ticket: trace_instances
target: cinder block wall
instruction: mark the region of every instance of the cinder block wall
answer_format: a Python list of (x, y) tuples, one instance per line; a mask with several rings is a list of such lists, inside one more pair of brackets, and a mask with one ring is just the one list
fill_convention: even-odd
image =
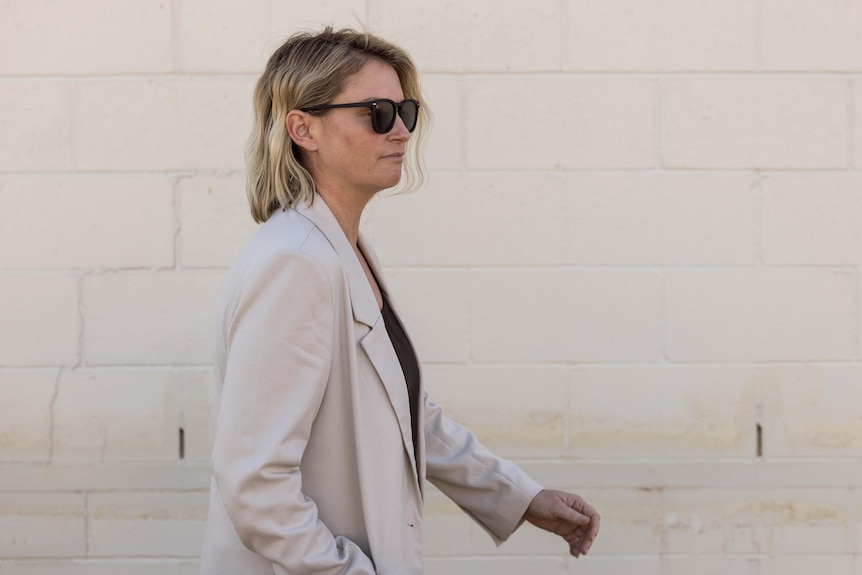
[(433, 490), (427, 499), (426, 571), (430, 574), (862, 575), (862, 376), (859, 299), (862, 250), (862, 0), (451, 0), (212, 0), (0, 1), (0, 573), (22, 575), (190, 575), (196, 572), (208, 487), (214, 404), (210, 349), (214, 301), (223, 273), (254, 228), (243, 200), (242, 147), (250, 126), (252, 86), (271, 50), (293, 30), (329, 23), (365, 27), (405, 46), (418, 61), (435, 121), (427, 155), (431, 178), (420, 193), (374, 201), (365, 221), (417, 345), (432, 396), (500, 453), (516, 460), (545, 485), (576, 490), (596, 503), (604, 515), (603, 532), (589, 557), (570, 561), (557, 539), (525, 527), (500, 548)]

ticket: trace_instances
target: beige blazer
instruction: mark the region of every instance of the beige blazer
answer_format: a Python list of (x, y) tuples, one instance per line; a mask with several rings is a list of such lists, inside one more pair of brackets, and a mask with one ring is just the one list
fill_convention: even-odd
[[(325, 202), (318, 195), (310, 206), (274, 213), (250, 241), (226, 277), (217, 315), (216, 370), (220, 401), (213, 458), (213, 478), (201, 565), (202, 575), (313, 575), (357, 574), (411, 575), (421, 573), (423, 487), (426, 477), (469, 514), (500, 544), (516, 529), (529, 502), (542, 488), (511, 463), (489, 453), (467, 429), (451, 421), (421, 391), (419, 465), (416, 469), (406, 382), (366, 276), (349, 242)], [(387, 291), (382, 271), (371, 247), (360, 237), (360, 246), (383, 290)]]

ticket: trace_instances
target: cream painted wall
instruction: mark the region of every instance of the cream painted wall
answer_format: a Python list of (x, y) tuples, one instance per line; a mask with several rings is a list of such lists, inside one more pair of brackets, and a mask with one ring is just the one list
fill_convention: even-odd
[(547, 486), (575, 489), (603, 511), (603, 532), (589, 557), (570, 561), (555, 538), (524, 528), (500, 549), (437, 492), (427, 499), (426, 565), (428, 574), (862, 575), (862, 373), (859, 305), (862, 233), (862, 0), (398, 0), (75, 0), (0, 0), (0, 573), (20, 575), (193, 575), (205, 516), (214, 407), (210, 353), (213, 303), (224, 271), (254, 228), (242, 197), (242, 147), (250, 126), (250, 90), (269, 53), (293, 30), (329, 23), (367, 28), (405, 46), (417, 60), (435, 121), (427, 152), (430, 181), (420, 193), (374, 201), (365, 219), (424, 363), (426, 382), (433, 396), (498, 452), (515, 459)]

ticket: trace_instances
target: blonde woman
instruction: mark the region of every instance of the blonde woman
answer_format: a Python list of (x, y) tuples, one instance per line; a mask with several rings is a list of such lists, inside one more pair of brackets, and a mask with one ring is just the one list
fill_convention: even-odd
[(599, 514), (577, 495), (543, 489), (515, 465), (488, 452), (468, 430), (448, 419), (423, 391), (418, 362), (372, 248), (358, 231), (362, 210), (375, 194), (399, 183), (403, 169), (414, 184), (419, 180), (417, 143), (428, 120), (415, 67), (405, 51), (371, 34), (327, 29), (320, 33), (292, 35), (271, 57), (254, 93), (255, 124), (248, 148), (248, 195), (253, 217), (263, 223), (227, 275), (219, 303), (216, 369), (220, 392), (210, 505), (201, 566), (203, 575), (252, 575), (421, 574), (422, 505), (425, 480), (430, 481), (475, 519), (499, 545), (525, 520), (562, 536), (575, 556), (586, 553), (599, 530)]

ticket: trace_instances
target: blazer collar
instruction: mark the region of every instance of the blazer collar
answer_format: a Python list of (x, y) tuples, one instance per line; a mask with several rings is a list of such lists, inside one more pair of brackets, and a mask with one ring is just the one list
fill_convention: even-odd
[[(297, 211), (315, 224), (322, 232), (338, 255), (347, 278), (353, 311), (354, 319), (372, 328), (380, 317), (381, 313), (368, 280), (351, 244), (331, 210), (321, 196), (315, 194), (310, 205), (301, 204), (296, 207)], [(382, 291), (386, 292), (386, 287), (376, 255), (360, 231), (358, 240), (359, 246)]]

